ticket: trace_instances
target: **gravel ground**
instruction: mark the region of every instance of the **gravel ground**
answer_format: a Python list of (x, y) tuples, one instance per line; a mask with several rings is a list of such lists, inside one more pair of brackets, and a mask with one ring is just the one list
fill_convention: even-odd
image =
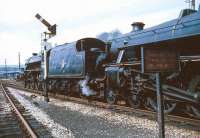
[[(143, 118), (135, 116), (118, 113), (108, 110), (75, 103), (67, 101), (63, 101), (56, 99), (51, 98), (49, 103), (44, 102), (42, 97), (33, 95), (20, 90), (12, 89), (14, 88), (8, 88), (12, 93), (34, 116), (42, 123), (49, 128), (53, 136), (58, 138), (67, 137), (74, 137), (78, 138), (87, 137), (92, 138), (97, 137), (117, 137), (150, 138), (154, 138), (158, 137), (157, 135), (158, 131), (157, 126), (157, 122)], [(166, 138), (200, 138), (200, 128), (194, 128), (182, 125), (182, 124), (175, 125), (171, 125), (167, 124), (166, 127)]]

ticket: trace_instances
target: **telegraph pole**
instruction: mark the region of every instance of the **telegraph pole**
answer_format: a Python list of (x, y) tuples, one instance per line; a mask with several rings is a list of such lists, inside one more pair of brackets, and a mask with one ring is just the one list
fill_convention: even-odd
[(195, 0), (185, 0), (185, 2), (189, 4), (189, 8), (193, 10), (195, 10)]
[(18, 58), (19, 68), (19, 72), (21, 67), (20, 64), (21, 64), (20, 61), (20, 51), (18, 54)]
[(6, 76), (6, 80), (8, 78), (7, 73), (7, 62), (5, 58), (5, 66)]
[(195, 0), (192, 0), (191, 5), (191, 7), (194, 11), (195, 9)]

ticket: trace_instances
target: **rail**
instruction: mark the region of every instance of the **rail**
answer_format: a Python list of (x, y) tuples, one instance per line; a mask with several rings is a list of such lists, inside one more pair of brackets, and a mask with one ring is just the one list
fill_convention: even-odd
[(34, 138), (38, 138), (38, 137), (28, 123), (17, 108), (12, 100), (7, 93), (2, 84), (1, 85), (0, 87), (2, 88), (4, 94), (8, 100), (16, 114), (19, 118), (22, 123), (30, 136), (30, 137)]

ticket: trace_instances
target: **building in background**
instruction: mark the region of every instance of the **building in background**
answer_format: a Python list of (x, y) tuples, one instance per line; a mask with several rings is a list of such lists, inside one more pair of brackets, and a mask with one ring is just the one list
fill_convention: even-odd
[(23, 73), (24, 69), (24, 66), (21, 66), (20, 70), (18, 65), (7, 65), (7, 67), (4, 66), (6, 65), (0, 65), (0, 78), (17, 78), (17, 76), (19, 76)]

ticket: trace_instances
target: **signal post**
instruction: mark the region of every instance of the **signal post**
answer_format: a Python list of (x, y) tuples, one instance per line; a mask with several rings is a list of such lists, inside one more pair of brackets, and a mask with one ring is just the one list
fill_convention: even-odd
[(42, 40), (44, 43), (44, 50), (41, 52), (43, 53), (42, 60), (43, 63), (41, 64), (44, 64), (44, 79), (43, 77), (44, 83), (44, 100), (48, 102), (49, 102), (48, 91), (48, 69), (47, 56), (48, 48), (47, 50), (48, 41), (47, 43), (48, 39), (49, 39), (56, 35), (56, 24), (52, 25), (44, 19), (38, 14), (36, 14), (35, 17), (40, 21), (41, 21), (42, 24), (46, 26), (49, 32), (44, 32), (44, 34), (45, 38)]

